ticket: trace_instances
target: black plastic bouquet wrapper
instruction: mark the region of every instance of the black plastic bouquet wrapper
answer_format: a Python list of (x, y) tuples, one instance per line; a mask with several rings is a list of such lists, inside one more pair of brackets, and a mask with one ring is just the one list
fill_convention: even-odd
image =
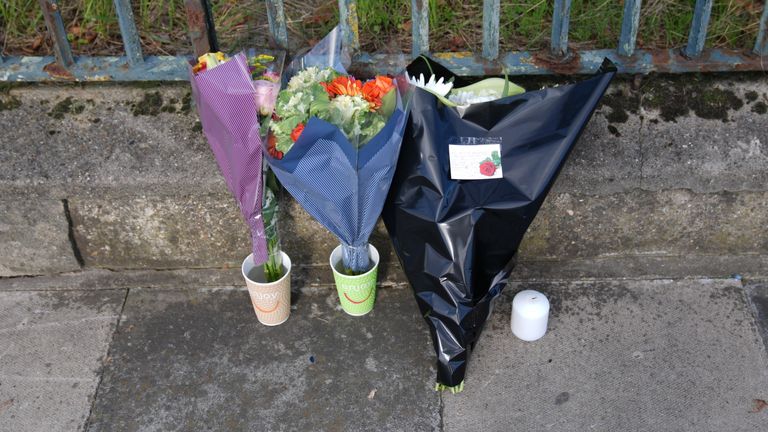
[[(463, 110), (446, 106), (428, 91), (416, 89), (397, 167), (383, 214), (384, 221), (422, 313), (430, 327), (438, 362), (438, 385), (455, 388), (463, 383), (469, 355), (492, 311), (493, 302), (501, 293), (513, 268), (518, 247), (567, 158), (615, 73), (613, 65), (606, 61), (596, 76), (577, 83), (534, 91), (489, 102), (474, 104)], [(471, 145), (493, 143), (500, 145), (500, 177), (478, 180), (453, 180), (451, 174), (448, 145)], [(453, 74), (434, 61), (418, 58), (408, 68), (409, 74), (452, 78)], [(470, 82), (456, 76), (455, 84), (462, 86)]]

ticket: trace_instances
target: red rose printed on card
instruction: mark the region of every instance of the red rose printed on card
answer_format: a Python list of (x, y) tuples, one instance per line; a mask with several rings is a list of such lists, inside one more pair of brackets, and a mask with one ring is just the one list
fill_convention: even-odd
[(500, 167), (501, 163), (499, 152), (493, 151), (490, 157), (486, 158), (480, 163), (479, 168), (480, 173), (485, 176), (490, 177), (494, 176), (496, 170)]
[(485, 161), (480, 164), (480, 172), (482, 175), (489, 176), (493, 176), (496, 170), (496, 166), (490, 161)]

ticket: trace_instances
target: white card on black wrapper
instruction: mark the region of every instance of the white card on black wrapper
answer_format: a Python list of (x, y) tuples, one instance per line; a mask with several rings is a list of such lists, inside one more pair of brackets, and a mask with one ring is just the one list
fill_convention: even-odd
[(449, 144), (450, 175), (453, 180), (478, 180), (497, 179), (502, 178), (502, 170), (500, 158), (501, 150), (501, 143), (493, 143), (491, 144)]

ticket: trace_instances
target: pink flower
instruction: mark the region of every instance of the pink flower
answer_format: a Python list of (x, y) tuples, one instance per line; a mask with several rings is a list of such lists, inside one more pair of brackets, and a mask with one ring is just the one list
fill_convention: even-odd
[(496, 167), (493, 162), (489, 161), (484, 161), (486, 162), (481, 163), (479, 169), (480, 169), (480, 173), (485, 176), (493, 176), (496, 170)]
[(256, 105), (259, 111), (262, 116), (268, 116), (273, 112), (279, 90), (279, 83), (272, 82), (263, 80), (253, 81), (255, 93), (254, 93)]

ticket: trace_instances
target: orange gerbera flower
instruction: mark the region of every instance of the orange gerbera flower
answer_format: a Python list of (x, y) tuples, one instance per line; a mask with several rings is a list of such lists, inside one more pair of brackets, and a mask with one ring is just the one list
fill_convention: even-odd
[(362, 96), (371, 104), (371, 111), (374, 111), (380, 108), (382, 104), (382, 98), (390, 91), (394, 88), (393, 80), (386, 76), (376, 76), (375, 79), (367, 82), (362, 87)]
[(358, 96), (362, 94), (362, 82), (348, 76), (340, 76), (328, 83), (320, 83), (328, 93), (331, 98), (339, 95)]

